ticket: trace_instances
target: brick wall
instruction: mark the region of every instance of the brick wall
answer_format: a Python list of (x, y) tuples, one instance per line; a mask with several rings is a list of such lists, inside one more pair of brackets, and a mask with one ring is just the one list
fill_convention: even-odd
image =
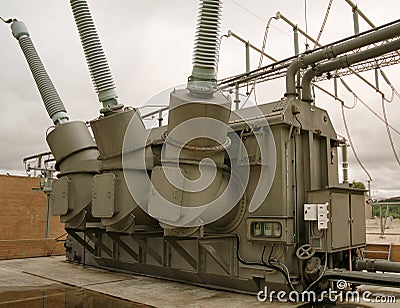
[(32, 188), (39, 187), (40, 178), (0, 175), (0, 259), (10, 259), (64, 254), (63, 242), (56, 242), (55, 239), (65, 233), (63, 225), (59, 222), (59, 218), (50, 216), (50, 227), (49, 238), (45, 240), (46, 216), (46, 209), (47, 199), (45, 194), (40, 191), (32, 191)]

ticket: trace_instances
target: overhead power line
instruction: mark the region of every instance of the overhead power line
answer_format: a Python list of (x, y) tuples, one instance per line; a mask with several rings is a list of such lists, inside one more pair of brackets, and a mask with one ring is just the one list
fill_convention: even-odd
[[(341, 81), (344, 86), (353, 96), (356, 100), (358, 102), (359, 102), (366, 107), (368, 111), (369, 111), (377, 118), (384, 123), (386, 123), (385, 119), (376, 112), (363, 100), (358, 96), (342, 78), (340, 78)], [(400, 135), (400, 131), (388, 123), (389, 127), (395, 132), (399, 135)], [(353, 109), (353, 107), (349, 108), (346, 109)], [(346, 108), (345, 104), (344, 107)]]
[[(264, 34), (262, 47), (261, 50), (259, 62), (258, 67), (259, 70), (262, 66), (263, 58), (264, 57), (265, 49), (271, 23), (273, 19), (278, 19), (274, 16), (270, 17), (267, 23)], [(257, 99), (255, 90), (256, 84), (256, 80), (253, 81), (252, 87), (249, 93), (247, 98), (243, 104), (242, 107), (243, 108), (246, 104), (251, 95), (251, 93), (253, 93), (255, 100), (256, 106), (257, 104)]]
[(389, 79), (383, 71), (384, 70), (380, 69), (379, 70), (383, 78), (388, 85), (392, 90), (392, 95), (395, 94), (400, 100), (400, 94), (392, 84)]
[(328, 5), (327, 12), (326, 10), (325, 16), (318, 35), (316, 41), (317, 41), (314, 45), (314, 49), (319, 46), (318, 45), (317, 42), (319, 42), (325, 27), (328, 19), (331, 8), (333, 1), (334, 0), (330, 0), (329, 4)]
[[(378, 118), (384, 122), (387, 133), (387, 134), (392, 151), (395, 157), (396, 161), (399, 165), (400, 167), (400, 160), (396, 150), (395, 147), (391, 133), (390, 127), (391, 129), (397, 133), (400, 134), (400, 132), (391, 126), (388, 122), (385, 105), (385, 101), (387, 101), (383, 95), (381, 96), (382, 100), (382, 104), (383, 118), (378, 115), (377, 113), (373, 112), (374, 115), (378, 116)], [(356, 100), (361, 102), (363, 105), (367, 106), (367, 104), (361, 100), (347, 84), (341, 79), (342, 84), (343, 84), (348, 91), (353, 95)], [(342, 110), (342, 114), (345, 128), (349, 138), (349, 142), (351, 142), (350, 135), (348, 129), (344, 112), (344, 108), (346, 108), (346, 107), (342, 102), (341, 106)], [(363, 165), (362, 164), (354, 150), (355, 156), (361, 167), (364, 169)], [(347, 109), (352, 109), (355, 107), (355, 103), (354, 106)], [(371, 111), (372, 111), (369, 107), (367, 108)], [(366, 169), (364, 171), (367, 173)], [(353, 145), (352, 148), (353, 150)]]
[[(245, 11), (251, 15), (264, 23), (267, 22), (267, 19), (260, 16), (249, 9), (243, 5), (238, 2), (234, 0), (229, 0), (237, 6)], [(283, 30), (277, 27), (272, 25), (272, 29), (273, 28), (285, 35), (291, 37), (291, 35)]]
[(385, 125), (391, 148), (397, 162), (400, 167), (400, 160), (396, 150), (394, 144), (389, 126), (386, 113), (385, 102), (384, 98), (382, 96), (382, 109), (385, 122)]

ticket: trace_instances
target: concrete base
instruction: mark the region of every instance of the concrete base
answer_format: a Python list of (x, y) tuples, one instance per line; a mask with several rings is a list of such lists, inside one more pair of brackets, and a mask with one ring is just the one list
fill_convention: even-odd
[[(118, 298), (130, 301), (129, 306), (124, 307), (137, 307), (131, 305), (133, 301), (141, 306), (146, 305), (160, 307), (261, 307), (267, 304), (258, 302), (257, 297), (253, 296), (214, 290), (136, 275), (128, 275), (99, 269), (65, 262), (65, 257), (46, 257), (41, 258), (17, 259), (0, 261), (0, 306), (4, 303), (12, 304), (22, 301), (14, 297), (10, 299), (9, 292), (28, 290), (45, 290), (56, 296), (48, 290), (57, 290), (65, 293), (65, 299), (76, 300), (73, 295), (80, 289), (92, 291)], [(269, 304), (280, 307), (295, 307), (299, 305), (274, 303)], [(65, 308), (71, 305), (66, 303)], [(123, 306), (118, 302), (118, 307)]]
[[(82, 265), (65, 262), (65, 256), (57, 257), (50, 257), (8, 260), (0, 261), (0, 306), (13, 307), (34, 307), (38, 306), (49, 307), (147, 307), (151, 306), (156, 307), (262, 307), (266, 305), (272, 307), (331, 307), (331, 305), (320, 305), (281, 303), (276, 301), (260, 303), (255, 296), (214, 290), (142, 276), (118, 273), (91, 267), (83, 267)], [(398, 307), (400, 298), (399, 289), (368, 286), (361, 286), (360, 292), (370, 291), (373, 298), (378, 295), (389, 295), (397, 297), (397, 303), (367, 303), (362, 300), (356, 307)], [(335, 307), (349, 307), (345, 304), (342, 306), (338, 303)]]

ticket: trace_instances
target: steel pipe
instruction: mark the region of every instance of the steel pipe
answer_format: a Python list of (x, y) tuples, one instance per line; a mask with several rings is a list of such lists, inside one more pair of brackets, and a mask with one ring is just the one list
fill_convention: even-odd
[(350, 0), (344, 0), (352, 7), (353, 13), (356, 12), (366, 21), (368, 25), (369, 25), (373, 28), (375, 28), (375, 25), (371, 22), (373, 21), (369, 20), (367, 16), (360, 10), (356, 4), (355, 4)]
[(385, 272), (389, 272), (400, 273), (400, 262), (393, 262), (385, 260), (361, 259), (363, 260), (357, 260), (356, 263), (356, 270), (360, 271), (365, 270), (372, 272), (380, 271)]
[(348, 67), (356, 63), (369, 59), (374, 58), (393, 51), (400, 49), (400, 39), (395, 41), (360, 52), (353, 54), (349, 55), (345, 55), (338, 58), (330, 61), (326, 63), (318, 65), (313, 68), (308, 70), (303, 76), (302, 81), (302, 101), (312, 102), (313, 100), (311, 88), (311, 83), (314, 77), (322, 74), (326, 72)]
[(296, 90), (295, 77), (299, 69), (326, 59), (334, 58), (340, 55), (353, 50), (364, 47), (368, 45), (394, 38), (400, 34), (400, 23), (396, 23), (396, 24), (376, 30), (375, 32), (370, 32), (367, 34), (361, 34), (352, 40), (340, 43), (336, 45), (329, 45), (323, 48), (318, 51), (308, 55), (301, 55), (288, 66), (286, 78), (286, 92), (285, 96), (290, 97), (296, 97)]
[(276, 19), (281, 19), (291, 26), (293, 29), (297, 29), (298, 31), (299, 32), (308, 39), (315, 44), (318, 45), (318, 42), (314, 39), (307, 33), (300, 28), (295, 24), (292, 22), (287, 18), (280, 12), (277, 12), (276, 15)]
[(260, 49), (243, 38), (230, 30), (229, 30), (227, 35), (229, 36), (227, 37), (231, 37), (235, 38), (241, 42), (246, 45), (246, 44), (251, 48), (259, 53), (263, 55), (269, 59), (274, 62), (275, 62), (279, 61), (270, 55), (264, 52)]

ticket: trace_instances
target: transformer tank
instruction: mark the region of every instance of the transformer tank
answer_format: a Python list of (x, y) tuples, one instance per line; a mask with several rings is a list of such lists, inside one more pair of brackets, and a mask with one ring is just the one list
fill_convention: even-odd
[[(235, 112), (230, 119), (231, 129), (242, 139), (246, 149), (250, 172), (245, 198), (225, 217), (204, 227), (203, 236), (182, 234), (166, 235), (161, 229), (148, 232), (136, 232), (129, 234), (113, 234), (99, 228), (101, 243), (86, 243), (86, 262), (92, 265), (125, 270), (159, 277), (248, 292), (256, 292), (265, 288), (280, 290), (290, 288), (284, 276), (269, 265), (283, 264), (288, 268), (291, 282), (299, 290), (309, 282), (298, 265), (304, 266), (310, 258), (320, 258), (319, 264), (323, 263), (325, 252), (328, 252), (330, 268), (336, 267), (345, 268), (349, 265), (348, 251), (365, 245), (365, 233), (353, 232), (365, 228), (364, 209), (364, 191), (353, 189), (340, 185), (338, 179), (338, 158), (337, 151), (339, 144), (332, 124), (326, 111), (297, 99), (284, 98), (280, 101), (249, 108), (259, 108), (268, 122), (273, 140), (266, 140), (272, 148), (271, 141), (275, 140), (276, 162), (275, 173), (269, 193), (258, 209), (250, 213), (247, 208), (259, 181), (261, 167), (259, 147), (255, 141), (254, 131), (240, 118), (240, 114), (250, 111), (245, 109)], [(329, 218), (327, 232), (318, 230), (317, 221), (304, 221), (304, 204), (328, 204)], [(153, 128), (150, 134), (155, 165), (160, 164), (160, 154), (166, 127)], [(315, 250), (315, 254), (296, 259), (296, 249), (306, 243), (310, 243)], [(83, 259), (83, 247), (71, 242), (71, 248)], [(70, 229), (69, 233), (75, 238), (95, 231), (87, 228), (83, 234)], [(240, 161), (242, 152), (238, 148), (236, 161)], [(351, 210), (356, 219), (349, 220)], [(359, 238), (353, 241), (356, 233)], [(315, 273), (319, 268), (312, 268)], [(335, 243), (338, 238), (341, 242)]]

